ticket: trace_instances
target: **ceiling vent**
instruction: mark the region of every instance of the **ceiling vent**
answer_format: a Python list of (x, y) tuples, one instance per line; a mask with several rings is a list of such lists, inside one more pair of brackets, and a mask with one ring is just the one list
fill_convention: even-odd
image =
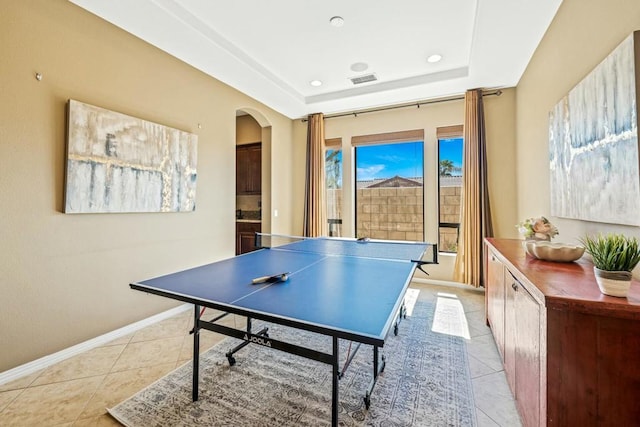
[(374, 81), (378, 80), (375, 74), (366, 74), (368, 75), (364, 75), (356, 77), (350, 78), (351, 82), (355, 85)]

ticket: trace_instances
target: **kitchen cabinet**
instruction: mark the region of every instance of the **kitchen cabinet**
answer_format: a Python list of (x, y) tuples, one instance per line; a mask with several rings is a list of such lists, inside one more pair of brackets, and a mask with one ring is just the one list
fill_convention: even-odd
[(261, 166), (262, 160), (261, 143), (252, 143), (254, 144), (238, 145), (236, 148), (236, 195), (257, 195), (261, 194)]
[(526, 255), (519, 239), (485, 239), (486, 303), (487, 319), (501, 354), (508, 382), (516, 400), (516, 406), (524, 426), (611, 426), (636, 425), (640, 417), (640, 406), (637, 401), (640, 391), (640, 340), (640, 284), (633, 280), (628, 298), (617, 298), (601, 294), (596, 284), (591, 261), (584, 259), (571, 263), (556, 263), (539, 260)]
[(256, 250), (255, 241), (255, 233), (261, 231), (261, 223), (257, 222), (236, 222), (236, 255), (238, 255)]

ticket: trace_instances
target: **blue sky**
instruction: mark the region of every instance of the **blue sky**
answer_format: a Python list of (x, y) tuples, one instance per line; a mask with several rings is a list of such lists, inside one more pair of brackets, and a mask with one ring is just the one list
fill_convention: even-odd
[(462, 158), (463, 138), (455, 138), (453, 139), (444, 139), (440, 140), (439, 153), (440, 159), (447, 159), (453, 162), (455, 167), (460, 168), (462, 167)]
[(357, 147), (356, 156), (357, 180), (386, 179), (397, 175), (408, 178), (413, 177), (423, 177), (423, 143), (419, 142), (365, 146)]
[[(386, 179), (397, 175), (406, 178), (423, 177), (423, 143), (419, 142), (365, 146), (357, 147), (356, 165), (357, 169), (357, 180)], [(451, 159), (456, 167), (460, 167), (462, 163), (461, 153), (462, 139), (442, 140), (440, 147), (440, 159)]]

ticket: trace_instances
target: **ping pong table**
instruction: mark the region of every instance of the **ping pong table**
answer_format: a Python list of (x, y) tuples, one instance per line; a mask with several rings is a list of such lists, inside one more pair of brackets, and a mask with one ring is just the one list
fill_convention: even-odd
[[(279, 246), (272, 243), (265, 248), (264, 240), (273, 240), (275, 236), (257, 234), (257, 245), (263, 249), (187, 270), (131, 284), (130, 288), (193, 304), (194, 308), (193, 382), (192, 389), (193, 402), (198, 399), (199, 365), (199, 335), (202, 328), (242, 340), (240, 344), (226, 354), (229, 364), (235, 365), (235, 352), (251, 343), (283, 351), (331, 365), (333, 369), (332, 386), (332, 425), (337, 427), (339, 410), (338, 387), (339, 381), (362, 343), (373, 347), (373, 375), (364, 397), (365, 406), (369, 410), (373, 390), (379, 375), (384, 369), (385, 357), (380, 351), (392, 328), (397, 335), (399, 321), (405, 316), (404, 297), (416, 268), (422, 269), (423, 264), (437, 263), (437, 246), (433, 244), (374, 240), (361, 240), (338, 238), (298, 238)], [(268, 326), (256, 332), (252, 328), (252, 319), (273, 323), (326, 335), (332, 338), (332, 353), (319, 351), (276, 339), (269, 335)], [(246, 328), (241, 329), (219, 324), (220, 320), (229, 314), (246, 316)], [(352, 341), (357, 345), (344, 362), (341, 370), (339, 364), (339, 339)], [(202, 310), (205, 306), (224, 312), (211, 320), (202, 319)], [(432, 259), (428, 261), (422, 260), (430, 246)]]

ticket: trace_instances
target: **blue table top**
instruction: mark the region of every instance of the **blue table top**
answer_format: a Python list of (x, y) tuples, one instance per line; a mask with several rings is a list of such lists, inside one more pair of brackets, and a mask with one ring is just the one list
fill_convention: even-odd
[[(384, 340), (408, 286), (416, 266), (411, 260), (421, 259), (428, 244), (387, 243), (318, 238), (305, 240), (277, 248), (263, 249), (210, 264), (132, 284), (133, 288), (197, 304), (249, 315), (261, 315), (305, 328), (311, 326), (327, 329), (355, 338)], [(261, 276), (285, 273), (289, 273), (287, 281), (278, 283), (252, 284), (253, 279)]]

